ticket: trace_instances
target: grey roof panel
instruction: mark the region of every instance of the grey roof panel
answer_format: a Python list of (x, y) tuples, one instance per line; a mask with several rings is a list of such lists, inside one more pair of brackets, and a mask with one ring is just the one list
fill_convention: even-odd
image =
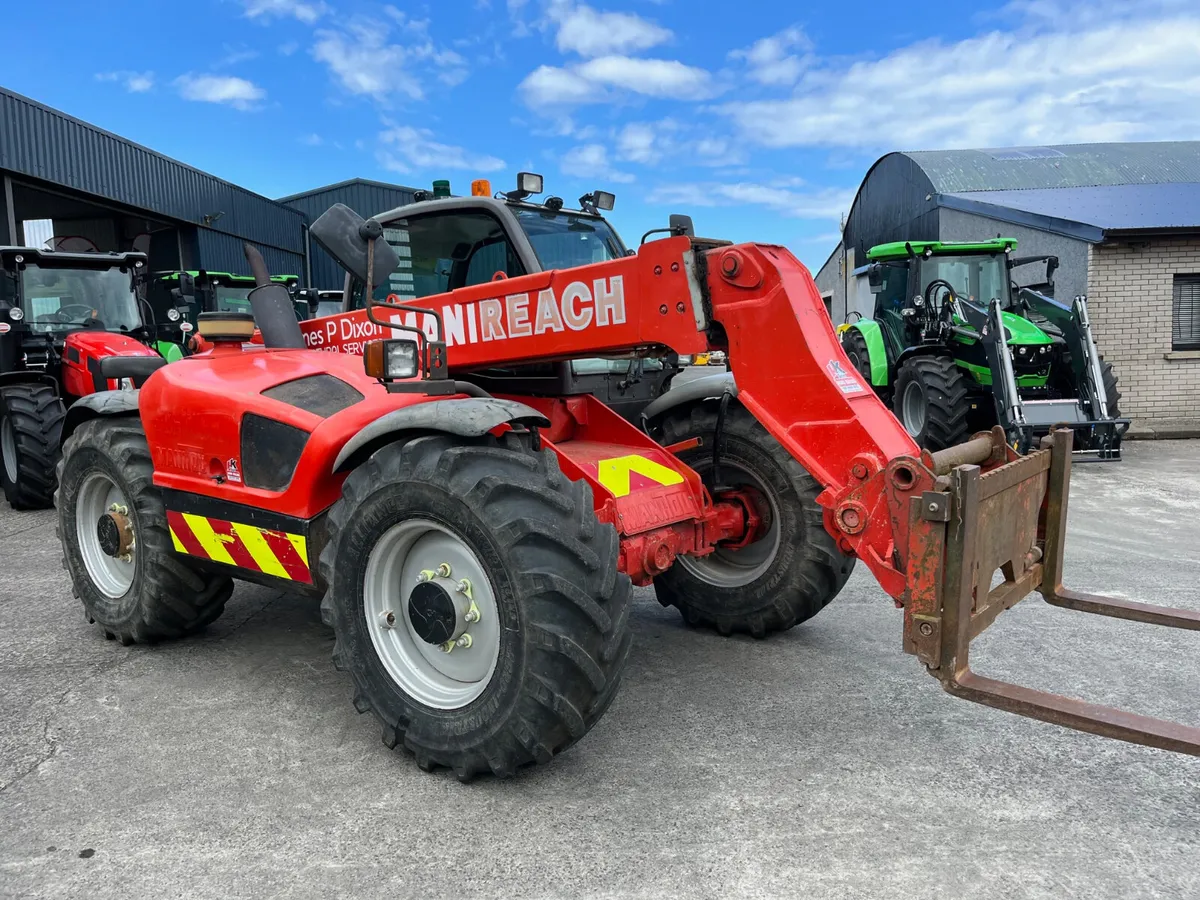
[(1200, 141), (1146, 142), (1104, 143), (987, 149), (930, 151), (911, 151), (904, 154), (922, 169), (939, 193), (1078, 187), (1109, 185), (1200, 182)]
[(962, 208), (966, 206), (988, 206), (1020, 211), (1034, 216), (1090, 226), (1103, 232), (1122, 231), (1158, 231), (1174, 229), (1200, 229), (1200, 179), (1195, 182), (1164, 184), (1137, 184), (1039, 189), (959, 192), (941, 195), (944, 205)]

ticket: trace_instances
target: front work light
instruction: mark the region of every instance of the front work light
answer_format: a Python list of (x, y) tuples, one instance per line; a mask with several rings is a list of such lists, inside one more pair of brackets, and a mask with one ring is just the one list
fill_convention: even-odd
[(364, 370), (368, 376), (381, 380), (400, 380), (413, 378), (419, 373), (418, 346), (416, 340), (402, 339), (379, 340), (370, 342), (366, 345), (364, 355)]
[(594, 204), (598, 210), (610, 211), (614, 208), (615, 202), (615, 194), (598, 190), (593, 193)]
[(166, 314), (169, 321), (173, 322), (177, 321), (182, 317), (178, 309), (173, 307), (168, 309)]
[(542, 175), (528, 172), (519, 172), (517, 176), (517, 183), (518, 191), (525, 195), (537, 195), (543, 193), (544, 180)]

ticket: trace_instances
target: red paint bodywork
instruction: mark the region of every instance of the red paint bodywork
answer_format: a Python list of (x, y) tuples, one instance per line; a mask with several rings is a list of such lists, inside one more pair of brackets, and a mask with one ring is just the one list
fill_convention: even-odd
[(124, 334), (97, 330), (81, 330), (70, 332), (65, 338), (62, 367), (63, 391), (71, 397), (82, 397), (101, 390), (119, 389), (118, 381), (110, 379), (102, 386), (97, 385), (94, 367), (101, 359), (113, 356), (158, 356), (155, 352), (144, 344)]

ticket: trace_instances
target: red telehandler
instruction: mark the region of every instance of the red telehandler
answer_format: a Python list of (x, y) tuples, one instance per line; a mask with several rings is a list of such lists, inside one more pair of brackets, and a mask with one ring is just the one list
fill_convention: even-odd
[[(385, 744), (410, 750), (422, 768), (449, 766), (463, 779), (546, 761), (587, 733), (614, 699), (628, 652), (631, 583), (648, 584), (693, 622), (764, 636), (815, 615), (840, 591), (858, 558), (903, 609), (903, 643), (952, 694), (1077, 729), (1200, 755), (1200, 731), (977, 676), (968, 667), (968, 645), (1002, 611), (1036, 589), (1051, 604), (1195, 630), (1200, 615), (1068, 591), (1061, 584), (1071, 453), (1070, 431), (1052, 433), (1042, 449), (1018, 459), (997, 431), (934, 454), (922, 452), (847, 361), (808, 271), (784, 247), (704, 244), (682, 234), (642, 245), (640, 252), (589, 265), (504, 277), (407, 303), (375, 300), (372, 289), (398, 270), (399, 260), (377, 220), (363, 220), (339, 204), (313, 223), (311, 235), (365, 286), (366, 309), (346, 314), (363, 356), (308, 350), (285, 287), (271, 284), (260, 256), (246, 248), (259, 286), (250, 296), (254, 315), (204, 313), (198, 328), (212, 348), (152, 373), (141, 389), (86, 397), (69, 410), (57, 505), (66, 566), (89, 618), (122, 643), (177, 637), (202, 628), (219, 616), (237, 578), (312, 592), (335, 633), (334, 662), (353, 679), (355, 707), (380, 719)], [(469, 373), (571, 358), (726, 351), (737, 389), (665, 409), (651, 438), (591, 396), (491, 395)], [(248, 343), (257, 323), (263, 344)]]

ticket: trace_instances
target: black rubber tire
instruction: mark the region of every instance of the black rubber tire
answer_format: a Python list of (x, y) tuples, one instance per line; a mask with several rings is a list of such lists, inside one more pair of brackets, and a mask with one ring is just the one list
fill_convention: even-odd
[(57, 392), (52, 386), (44, 384), (16, 384), (4, 389), (0, 398), (0, 417), (7, 417), (12, 427), (16, 453), (17, 477), (15, 482), (11, 481), (4, 465), (0, 464), (0, 479), (6, 500), (14, 510), (46, 509), (52, 507), (56, 482), (55, 468), (58, 459), (65, 408)]
[(1102, 381), (1106, 394), (1108, 415), (1112, 418), (1119, 418), (1121, 414), (1119, 408), (1122, 395), (1118, 389), (1118, 380), (1111, 362), (1100, 360)]
[[(759, 638), (788, 629), (818, 614), (840, 591), (854, 568), (854, 558), (842, 554), (824, 527), (822, 509), (815, 500), (823, 488), (745, 408), (733, 401), (727, 408), (722, 428), (721, 447), (722, 473), (740, 470), (753, 475), (769, 494), (779, 512), (779, 543), (773, 559), (757, 579), (735, 586), (714, 584), (679, 561), (654, 579), (655, 592), (661, 605), (677, 607), (689, 625), (713, 628), (722, 634), (745, 633)], [(662, 445), (699, 437), (701, 446), (679, 453), (680, 458), (703, 476), (710, 470), (719, 405), (710, 401), (669, 411), (652, 431)]]
[[(328, 519), (329, 539), (319, 558), (320, 572), (328, 588), (321, 605), (323, 620), (335, 630), (334, 664), (353, 678), (355, 708), (372, 712), (381, 723), (384, 744), (410, 750), (423, 770), (449, 766), (462, 781), (487, 772), (505, 778), (524, 765), (543, 763), (583, 737), (599, 719), (615, 695), (629, 654), (632, 592), (629, 578), (617, 570), (619, 542), (614, 527), (596, 521), (590, 487), (563, 476), (552, 451), (531, 449), (531, 436), (510, 433), (500, 440), (488, 437), (473, 441), (439, 434), (384, 446), (349, 475)], [(466, 543), (490, 573), (492, 590), (504, 622), (495, 675), (479, 697), (458, 709), (433, 709), (407, 694), (387, 672), (372, 643), (364, 610), (364, 576), (371, 550), (392, 525), (414, 516), (439, 522)]]
[(843, 332), (841, 340), (842, 347), (851, 363), (868, 384), (871, 385), (871, 367), (869, 351), (865, 338), (858, 329), (850, 328)]
[[(153, 467), (145, 434), (139, 420), (133, 417), (96, 418), (81, 425), (65, 443), (63, 456), (58, 466), (58, 490), (54, 498), (58, 511), (57, 533), (64, 552), (63, 565), (71, 577), (74, 595), (82, 602), (89, 621), (99, 624), (106, 637), (127, 644), (182, 637), (200, 631), (220, 616), (233, 590), (233, 579), (199, 570), (174, 550), (161, 493), (152, 483)], [(89, 472), (103, 472), (123, 491), (135, 534), (134, 573), (130, 589), (120, 598), (110, 598), (94, 586), (81, 554), (75, 520), (79, 489)]]
[(930, 451), (938, 451), (965, 441), (971, 432), (968, 417), (971, 412), (967, 377), (949, 356), (917, 356), (904, 361), (897, 374), (893, 399), (893, 410), (901, 424), (905, 424), (902, 412), (905, 393), (910, 383), (918, 383), (925, 397), (925, 418), (920, 433), (911, 435), (919, 446)]

